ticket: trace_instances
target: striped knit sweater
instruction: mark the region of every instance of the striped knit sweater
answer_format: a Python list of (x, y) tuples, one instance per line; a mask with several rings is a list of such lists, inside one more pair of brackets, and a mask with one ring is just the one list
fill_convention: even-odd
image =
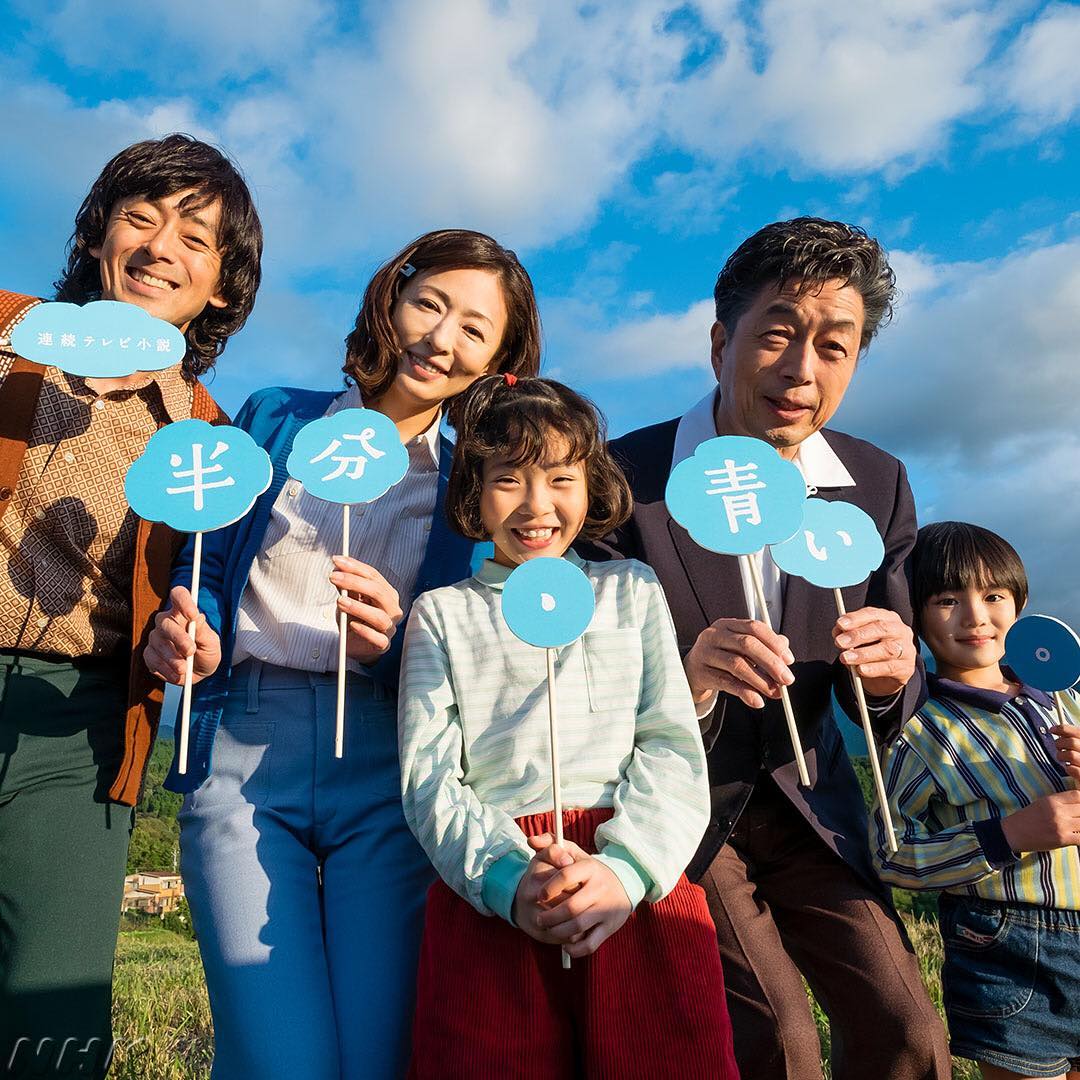
[[(1052, 699), (1041, 691), (1024, 685), (1015, 697), (963, 685), (930, 675), (930, 699), (906, 725), (882, 758), (885, 785), (898, 835), (899, 851), (888, 853), (882, 816), (877, 806), (870, 827), (870, 843), (882, 879), (896, 886), (919, 889), (944, 889), (957, 895), (1067, 909), (1080, 909), (1080, 862), (1076, 845), (1048, 852), (1013, 853), (1001, 829), (1001, 819), (1043, 796), (1068, 789), (1069, 779), (1057, 760), (1049, 728), (1058, 722)], [(1064, 695), (1068, 723), (1080, 725), (1080, 700), (1074, 690)]]

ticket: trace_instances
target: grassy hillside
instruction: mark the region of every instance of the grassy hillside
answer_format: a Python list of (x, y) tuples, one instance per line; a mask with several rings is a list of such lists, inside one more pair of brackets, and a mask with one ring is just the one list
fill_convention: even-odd
[[(114, 1033), (119, 1045), (111, 1077), (117, 1080), (206, 1080), (212, 1059), (212, 1026), (196, 943), (162, 931), (122, 933), (117, 954), (114, 1012)], [(936, 1006), (941, 1007), (940, 967), (941, 944), (936, 925), (928, 920), (905, 917), (922, 967), (924, 979)], [(978, 1080), (978, 1069), (971, 1063), (954, 1058), (954, 1080)], [(814, 1003), (824, 1055), (829, 1047), (828, 1023)]]
[[(116, 1080), (207, 1080), (213, 1055), (213, 1034), (203, 976), (196, 943), (168, 931), (144, 929), (121, 933), (116, 957), (114, 1033), (119, 1045), (110, 1077)], [(181, 799), (161, 786), (172, 758), (172, 741), (160, 740), (155, 748), (133, 838), (130, 871), (171, 868), (177, 837), (175, 818)], [(897, 906), (904, 914), (932, 1000), (941, 1011), (941, 940), (932, 914), (936, 911), (935, 894), (916, 894), (894, 890)], [(855, 758), (854, 764), (868, 802), (872, 801), (872, 780), (866, 758)], [(954, 1059), (954, 1080), (978, 1080), (979, 1072), (972, 1063)], [(828, 1021), (811, 997), (824, 1057), (829, 1047)]]

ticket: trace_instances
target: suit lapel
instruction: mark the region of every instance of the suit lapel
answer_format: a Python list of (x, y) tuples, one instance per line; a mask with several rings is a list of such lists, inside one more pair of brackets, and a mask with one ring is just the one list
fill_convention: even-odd
[(723, 617), (746, 618), (747, 614), (737, 557), (714, 553), (699, 546), (684, 528), (668, 515), (667, 526), (678, 555), (700, 606), (706, 626)]

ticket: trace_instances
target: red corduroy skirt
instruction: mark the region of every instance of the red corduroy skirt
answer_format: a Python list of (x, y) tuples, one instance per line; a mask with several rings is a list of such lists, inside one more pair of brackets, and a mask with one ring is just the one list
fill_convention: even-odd
[[(656, 904), (643, 902), (629, 920), (590, 957), (574, 960), (569, 971), (562, 968), (559, 948), (539, 943), (498, 917), (484, 917), (439, 880), (429, 891), (420, 961), (410, 1077), (416, 1080), (571, 1080), (629, 1080), (667, 1077), (738, 1080), (715, 929), (702, 890), (683, 876), (670, 894)], [(564, 811), (564, 834), (588, 851), (595, 851), (594, 831), (613, 812), (609, 809)], [(517, 819), (526, 836), (554, 830), (551, 813)]]

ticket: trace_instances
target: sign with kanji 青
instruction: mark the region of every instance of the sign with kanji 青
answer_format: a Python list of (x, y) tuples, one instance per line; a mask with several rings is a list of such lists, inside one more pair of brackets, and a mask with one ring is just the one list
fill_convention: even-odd
[(665, 500), (672, 517), (689, 532), (696, 543), (710, 551), (743, 556), (788, 539), (801, 525), (807, 485), (797, 467), (782, 458), (772, 446), (762, 440), (741, 436), (722, 436), (700, 443), (693, 455), (675, 466), (667, 482)]

